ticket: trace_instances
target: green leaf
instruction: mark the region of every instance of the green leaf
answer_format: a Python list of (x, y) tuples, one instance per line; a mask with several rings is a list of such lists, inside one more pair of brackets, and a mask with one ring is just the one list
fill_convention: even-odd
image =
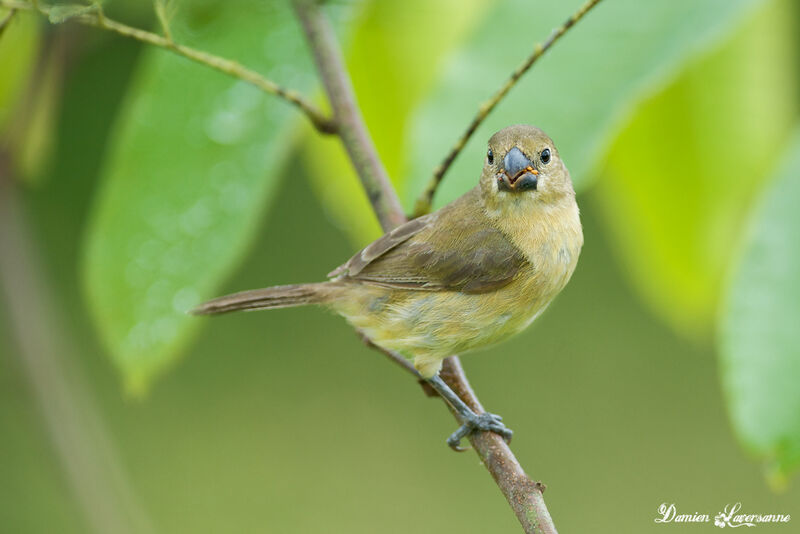
[[(85, 283), (95, 320), (116, 364), (122, 369), (129, 390), (139, 391), (172, 360), (202, 320), (185, 315), (201, 298), (210, 297), (246, 249), (277, 182), (293, 141), (298, 112), (277, 97), (265, 94), (251, 86), (163, 50), (146, 48), (118, 123), (103, 176), (105, 183), (94, 208), (85, 256)], [(232, 2), (206, 0), (182, 3), (171, 21), (176, 41), (236, 60), (285, 85), (303, 91), (312, 87), (314, 76), (303, 38), (287, 2), (252, 0)]]
[(707, 338), (713, 329), (723, 277), (739, 239), (743, 225), (742, 213), (747, 213), (777, 164), (775, 148), (783, 145), (792, 131), (798, 116), (797, 47), (793, 38), (797, 30), (791, 1), (769, 2), (750, 16), (722, 47), (690, 63), (678, 79), (639, 108), (638, 113), (612, 145), (600, 183), (594, 192), (612, 235), (612, 243), (638, 291), (654, 311), (685, 336), (698, 339)]
[(786, 476), (800, 465), (800, 327), (800, 212), (797, 208), (797, 200), (800, 196), (800, 128), (787, 152), (787, 158), (767, 192), (754, 220), (741, 262), (732, 279), (720, 323), (719, 344), (722, 366), (722, 378), (734, 427), (746, 447), (768, 462), (770, 480), (778, 488), (784, 484)]
[[(347, 62), (359, 103), (371, 135), (401, 197), (408, 187), (409, 168), (406, 156), (411, 146), (408, 133), (411, 125), (411, 113), (429, 93), (446, 59), (483, 17), (495, 0), (427, 0), (387, 1), (369, 2), (357, 19), (348, 23), (353, 26), (348, 47)], [(314, 189), (332, 216), (357, 244), (362, 244), (380, 235), (381, 231), (361, 185), (337, 138), (309, 136), (306, 148)]]
[[(665, 81), (675, 74), (682, 63), (722, 34), (746, 8), (758, 2), (751, 0), (678, 0), (667, 2), (644, 2), (637, 0), (616, 0), (599, 4), (544, 56), (510, 93), (472, 138), (449, 172), (437, 197), (436, 205), (442, 205), (477, 184), (487, 141), (492, 133), (510, 124), (529, 123), (537, 125), (551, 135), (570, 169), (577, 189), (585, 188), (594, 178), (593, 171), (612, 138), (643, 96), (662, 86)], [(412, 149), (410, 156), (412, 186), (406, 188), (405, 205), (409, 207), (428, 181), (433, 170), (464, 130), (480, 104), (493, 94), (538, 43), (578, 8), (582, 0), (565, 3), (540, 0), (510, 0), (499, 3), (496, 9), (482, 18), (482, 25), (469, 44), (449, 61), (437, 89), (417, 112), (414, 125), (410, 130)]]

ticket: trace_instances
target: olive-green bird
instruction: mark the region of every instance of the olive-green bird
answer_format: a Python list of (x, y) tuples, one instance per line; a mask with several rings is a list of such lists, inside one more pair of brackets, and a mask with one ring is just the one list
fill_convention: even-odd
[(502, 341), (527, 327), (566, 285), (575, 268), (584, 239), (570, 175), (551, 139), (537, 127), (516, 124), (500, 131), (491, 137), (479, 185), (440, 210), (413, 220), (379, 238), (329, 274), (328, 282), (279, 286), (242, 292), (214, 299), (200, 306), (195, 313), (206, 314), (318, 304), (334, 310), (377, 345), (411, 360), (418, 371), (456, 410), (464, 424), (447, 440), (456, 449), (462, 437), (476, 429), (493, 431), (510, 440), (511, 433), (495, 414), (474, 414), (437, 375), (445, 357)]

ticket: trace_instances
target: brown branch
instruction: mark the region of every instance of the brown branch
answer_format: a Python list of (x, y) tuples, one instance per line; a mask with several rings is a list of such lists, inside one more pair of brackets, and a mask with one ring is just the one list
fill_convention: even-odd
[[(468, 437), (471, 444), (511, 507), (523, 527), (524, 532), (531, 534), (553, 534), (558, 533), (543, 498), (545, 487), (541, 482), (533, 481), (525, 472), (508, 445), (501, 436), (491, 432), (473, 432)], [(469, 383), (458, 356), (451, 356), (445, 360), (439, 375), (458, 396), (476, 413), (486, 412)], [(376, 345), (360, 332), (363, 341), (370, 347), (386, 355), (390, 360), (415, 376), (423, 387), (425, 394), (429, 396), (439, 396), (419, 375), (415, 368), (401, 355)], [(452, 413), (458, 418), (454, 409), (448, 405)]]
[(360, 111), (356, 103), (351, 81), (344, 65), (344, 61), (332, 27), (321, 11), (320, 7), (315, 0), (294, 0), (294, 6), (305, 33), (333, 111), (334, 121), (338, 129), (338, 133), (384, 231), (389, 231), (402, 223), (406, 220), (399, 200), (367, 130)]
[[(161, 4), (157, 3), (157, 14), (167, 35), (164, 36), (129, 26), (105, 17), (98, 4), (86, 7), (93, 9), (68, 18), (68, 20), (103, 29), (167, 50), (223, 73), (251, 84), (266, 93), (274, 95), (293, 105), (303, 112), (319, 132), (326, 134), (335, 133), (336, 128), (333, 121), (296, 91), (284, 87), (235, 61), (224, 58), (174, 42), (162, 8), (158, 8)], [(0, 0), (0, 8), (34, 11), (50, 17), (54, 10), (54, 6), (18, 0)]]
[(560, 26), (554, 30), (543, 44), (537, 44), (531, 54), (518, 68), (514, 70), (509, 78), (497, 92), (480, 106), (479, 110), (467, 128), (451, 149), (440, 165), (435, 169), (428, 185), (416, 202), (414, 216), (420, 216), (429, 212), (432, 206), (433, 198), (445, 174), (477, 129), (520, 79), (549, 48), (554, 44), (576, 23), (589, 11), (602, 0), (588, 0), (585, 4)]
[[(555, 534), (557, 531), (543, 497), (544, 485), (540, 482), (533, 481), (525, 472), (507, 443), (497, 434), (490, 432), (474, 432), (467, 437), (472, 446), (508, 502), (527, 534)], [(477, 414), (485, 411), (469, 383), (457, 355), (445, 359), (440, 376), (463, 401)]]

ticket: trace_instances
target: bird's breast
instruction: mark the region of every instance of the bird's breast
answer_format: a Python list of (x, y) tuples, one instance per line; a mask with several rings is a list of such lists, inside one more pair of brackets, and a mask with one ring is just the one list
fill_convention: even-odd
[(424, 354), (442, 358), (450, 354), (460, 353), (499, 342), (527, 327), (547, 306), (566, 284), (574, 270), (583, 240), (576, 206), (574, 211), (538, 218), (530, 228), (514, 227), (513, 231), (503, 231), (529, 260), (510, 283), (498, 289), (481, 293), (467, 293), (459, 291), (434, 291), (394, 289), (366, 284), (353, 284), (348, 291), (348, 298), (336, 301), (335, 308), (355, 326), (363, 331), (377, 344), (409, 356)]
[(531, 273), (525, 288), (519, 288), (527, 293), (555, 295), (563, 289), (575, 269), (583, 242), (582, 230), (577, 205), (572, 198), (570, 203), (553, 208), (539, 210), (522, 225), (517, 221), (501, 221), (501, 229), (525, 256), (531, 267)]

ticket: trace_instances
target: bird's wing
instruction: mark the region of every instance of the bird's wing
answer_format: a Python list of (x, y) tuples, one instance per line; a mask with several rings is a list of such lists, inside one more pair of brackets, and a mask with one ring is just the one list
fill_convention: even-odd
[(437, 218), (437, 214), (433, 213), (414, 219), (394, 229), (369, 245), (356, 254), (347, 262), (328, 274), (329, 278), (337, 277), (342, 275), (354, 277), (360, 273), (364, 268), (375, 260), (430, 226)]
[(507, 237), (492, 226), (480, 207), (478, 192), (471, 192), (452, 204), (433, 214), (410, 221), (372, 243), (331, 274), (342, 279), (348, 279), (398, 288), (440, 291), (444, 290), (480, 293), (497, 289), (511, 282), (528, 263), (525, 257)]

